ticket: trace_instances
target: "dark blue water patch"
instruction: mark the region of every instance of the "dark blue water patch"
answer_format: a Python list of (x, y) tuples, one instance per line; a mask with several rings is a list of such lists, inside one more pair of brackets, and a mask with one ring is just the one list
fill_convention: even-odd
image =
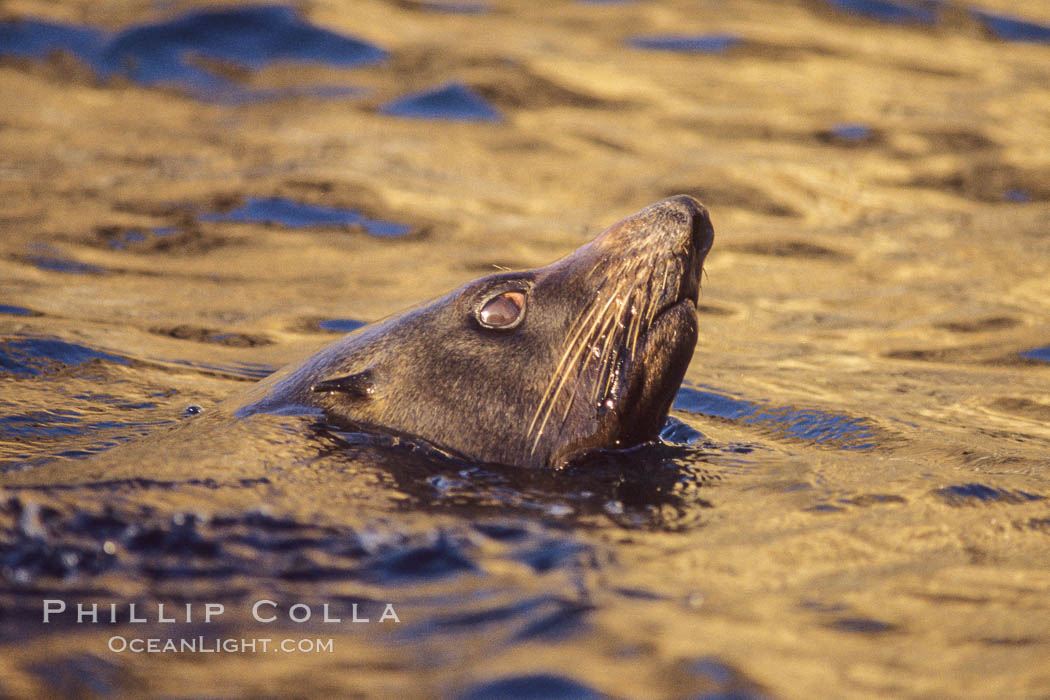
[(455, 121), (500, 121), (504, 118), (501, 113), (480, 96), (463, 83), (453, 82), (428, 90), (409, 94), (385, 104), (379, 108), (380, 113), (403, 118)]
[(1050, 362), (1050, 346), (1046, 346), (1027, 351), (1021, 353), (1021, 358), (1046, 362)]
[(526, 564), (536, 573), (545, 573), (553, 569), (563, 567), (578, 560), (581, 555), (590, 552), (590, 548), (583, 544), (569, 540), (550, 540), (541, 542), (536, 546), (515, 553), (513, 558)]
[(867, 125), (859, 123), (844, 123), (832, 126), (829, 130), (829, 135), (833, 138), (842, 141), (858, 143), (868, 141), (873, 135), (872, 129)]
[(25, 338), (0, 342), (0, 375), (5, 373), (23, 376), (35, 376), (59, 370), (65, 367), (80, 366), (92, 361), (97, 360), (127, 365), (129, 361), (125, 358), (79, 345), (58, 340), (42, 338)]
[(122, 682), (125, 676), (125, 670), (118, 664), (89, 653), (78, 653), (59, 657), (54, 656), (27, 665), (27, 670), (47, 687), (56, 695), (64, 695), (76, 688), (77, 693), (95, 697), (117, 697), (121, 695)]
[(456, 635), (465, 634), (477, 634), (482, 628), (490, 628), (492, 632), (501, 635), (509, 631), (508, 641), (514, 643), (533, 641), (555, 642), (567, 638), (582, 629), (586, 614), (594, 609), (591, 605), (548, 595), (542, 595), (492, 607), (480, 607), (476, 605), (468, 611), (439, 615), (403, 630), (401, 639), (432, 638), (434, 634)]
[[(874, 433), (861, 419), (839, 414), (833, 414), (811, 409), (800, 410), (788, 408), (776, 408), (758, 412), (744, 422), (771, 422), (780, 424), (785, 434), (817, 442), (862, 440), (874, 437)], [(872, 443), (845, 445), (843, 449), (866, 449), (872, 447)]]
[(897, 627), (890, 623), (875, 619), (860, 617), (848, 617), (836, 620), (830, 624), (830, 627), (840, 631), (864, 634), (877, 634), (896, 631)]
[(237, 516), (223, 515), (213, 516), (210, 523), (213, 527), (228, 528), (240, 525), (265, 532), (289, 532), (314, 529), (314, 526), (299, 522), (287, 516), (275, 516), (262, 511), (254, 510)]
[(10, 305), (0, 304), (0, 314), (23, 316), (41, 316), (41, 313), (33, 310), (22, 307)]
[(155, 408), (156, 404), (152, 402), (137, 402), (135, 403), (129, 403), (117, 404), (117, 408), (125, 410), (138, 410)]
[(1012, 16), (975, 9), (970, 12), (993, 36), (1004, 41), (1015, 42), (1044, 43), (1050, 43), (1050, 26), (1020, 19)]
[(815, 599), (805, 599), (801, 601), (800, 606), (805, 609), (828, 614), (837, 614), (847, 612), (850, 608), (846, 604), (835, 602), (831, 602)]
[(110, 511), (104, 511), (100, 513), (94, 513), (84, 511), (74, 514), (70, 522), (71, 530), (88, 534), (100, 540), (110, 540), (122, 537), (132, 526), (128, 520), (119, 517)]
[(127, 247), (127, 244), (136, 244), (147, 240), (147, 235), (138, 231), (126, 231), (108, 240), (110, 247), (118, 249), (123, 249)]
[(335, 319), (328, 319), (317, 322), (317, 327), (323, 330), (331, 332), (344, 333), (352, 332), (358, 328), (365, 326), (367, 322), (354, 319), (343, 319), (337, 318)]
[(0, 416), (0, 438), (6, 441), (24, 442), (29, 440), (52, 439), (84, 435), (82, 416), (79, 412), (64, 409), (32, 411), (24, 414)]
[(940, 5), (940, 0), (902, 0), (895, 2), (887, 0), (827, 0), (828, 4), (837, 9), (848, 13), (891, 24), (902, 24), (913, 23), (931, 25), (937, 23), (937, 9)]
[(70, 274), (103, 274), (109, 272), (105, 268), (63, 257), (48, 255), (32, 255), (25, 257), (27, 261), (42, 270)]
[(759, 405), (748, 401), (732, 398), (721, 394), (693, 389), (688, 387), (682, 387), (678, 393), (672, 408), (699, 414), (724, 418), (732, 420), (739, 419), (754, 413)]
[(687, 669), (692, 675), (703, 677), (718, 686), (723, 687), (729, 684), (735, 679), (737, 674), (735, 670), (720, 660), (715, 657), (708, 656), (692, 661), (687, 665)]
[(82, 449), (70, 449), (57, 452), (52, 456), (56, 457), (70, 459), (85, 459), (98, 453), (116, 446), (120, 442), (112, 441), (102, 441), (85, 447)]
[(315, 537), (275, 536), (271, 534), (252, 535), (241, 535), (235, 538), (238, 543), (248, 546), (258, 551), (273, 552), (302, 552), (308, 549), (317, 549), (322, 550), (326, 549), (326, 542), (323, 538)]
[(134, 229), (121, 232), (118, 233), (108, 240), (110, 246), (117, 249), (125, 249), (129, 244), (133, 245), (147, 241), (153, 238), (162, 238), (178, 234), (182, 231), (175, 227), (156, 227), (149, 230), (140, 230)]
[(386, 52), (373, 45), (314, 26), (300, 18), (294, 9), (280, 6), (246, 6), (241, 8), (209, 10), (191, 13), (170, 21), (133, 27), (115, 36), (99, 55), (96, 68), (103, 78), (118, 74), (144, 86), (167, 85), (179, 87), (207, 100), (236, 103), (265, 101), (297, 96), (293, 90), (247, 90), (201, 65), (201, 59), (223, 62), (253, 71), (281, 61), (320, 64), (346, 68), (377, 63), (387, 58)]
[(277, 5), (250, 5), (192, 12), (171, 20), (133, 26), (111, 37), (94, 28), (55, 24), (26, 20), (0, 23), (0, 54), (40, 58), (54, 50), (70, 51), (104, 79), (119, 75), (143, 86), (168, 85), (179, 87), (206, 99), (225, 101), (245, 99), (266, 99), (285, 94), (244, 90), (228, 79), (204, 66), (202, 62), (221, 62), (252, 72), (278, 62), (312, 63), (345, 68), (374, 64), (387, 59), (387, 53), (376, 46), (314, 26), (300, 18), (294, 9)]
[[(261, 535), (265, 526), (247, 517), (231, 518), (225, 526), (201, 519), (189, 512), (157, 517), (149, 515), (149, 508), (130, 513), (120, 513), (108, 506), (101, 511), (75, 510), (66, 513), (22, 501), (17, 496), (8, 499), (0, 508), (15, 519), (15, 526), (0, 530), (0, 576), (24, 584), (41, 577), (68, 578), (72, 576), (96, 575), (119, 565), (129, 566), (154, 579), (209, 578), (227, 580), (246, 571), (269, 577), (282, 570), (280, 564), (301, 560), (302, 550), (270, 556), (270, 552), (254, 549), (246, 557), (237, 553), (244, 549), (238, 538), (242, 529)], [(302, 525), (305, 531), (327, 534), (329, 541), (339, 542), (351, 532), (325, 532), (324, 528)], [(118, 482), (107, 482), (98, 486), (111, 493)], [(264, 566), (253, 566), (261, 556), (267, 558)], [(229, 552), (225, 546), (226, 542), (236, 543)]]
[(457, 700), (548, 700), (555, 697), (561, 700), (602, 700), (605, 696), (597, 691), (581, 683), (565, 677), (548, 674), (530, 674), (509, 677), (478, 684), (460, 694)]
[(0, 22), (0, 56), (12, 56), (35, 59), (41, 59), (56, 51), (67, 51), (86, 63), (93, 63), (105, 41), (102, 31), (92, 28), (66, 25), (27, 19)]
[(822, 504), (817, 504), (804, 509), (806, 511), (820, 514), (821, 513), (835, 513), (845, 511), (842, 507), (824, 503)]
[(896, 494), (867, 493), (865, 494), (860, 494), (851, 498), (842, 500), (841, 502), (863, 507), (868, 507), (878, 505), (882, 505), (906, 503), (906, 499)]
[(475, 572), (477, 568), (465, 550), (462, 542), (458, 542), (443, 534), (430, 544), (404, 548), (396, 548), (365, 563), (358, 573), (360, 577), (366, 580), (391, 584), (412, 583), (437, 580), (464, 573)]
[(690, 445), (702, 442), (706, 438), (703, 434), (690, 426), (672, 417), (668, 417), (660, 433), (660, 439), (668, 443), (680, 445)]
[(518, 541), (525, 538), (530, 534), (528, 529), (524, 526), (512, 523), (488, 522), (490, 523), (475, 523), (474, 528), (479, 532), (491, 539), (502, 542), (509, 542)]
[(278, 197), (268, 198), (249, 198), (239, 207), (228, 212), (212, 213), (204, 213), (199, 216), (200, 221), (219, 222), (237, 222), (275, 224), (291, 228), (303, 228), (325, 226), (343, 226), (358, 225), (362, 227), (371, 235), (385, 238), (403, 236), (412, 230), (410, 226), (392, 222), (370, 219), (355, 211), (305, 203)]
[(103, 66), (110, 71), (123, 73), (141, 84), (170, 83), (204, 84), (213, 78), (187, 60), (190, 55), (224, 61), (257, 70), (279, 61), (308, 62), (340, 67), (351, 67), (376, 63), (387, 58), (386, 52), (370, 44), (317, 27), (301, 19), (292, 7), (260, 5), (193, 12), (170, 21), (133, 27), (120, 33), (109, 42), (101, 58)]
[(0, 416), (0, 441), (10, 444), (18, 444), (28, 451), (20, 453), (8, 453), (0, 466), (0, 471), (23, 469), (59, 458), (80, 459), (92, 456), (140, 436), (147, 434), (158, 427), (173, 422), (169, 420), (140, 421), (88, 420), (82, 412), (66, 409), (50, 409)]
[(687, 53), (724, 54), (730, 49), (742, 43), (742, 39), (735, 34), (721, 34), (637, 36), (629, 38), (626, 44), (635, 48), (670, 52)]
[(586, 615), (593, 610), (594, 606), (573, 601), (556, 600), (553, 610), (548, 611), (526, 625), (513, 636), (513, 642), (540, 641), (551, 643), (562, 641), (580, 632), (583, 628)]
[(1009, 202), (1020, 203), (1026, 203), (1032, 201), (1032, 197), (1026, 190), (1020, 189), (1009, 189), (1004, 194), (1004, 200)]
[(13, 542), (7, 543), (0, 549), (0, 576), (16, 584), (25, 584), (39, 577), (65, 579), (82, 574), (96, 575), (105, 571), (114, 565), (115, 557), (95, 547), (87, 547), (70, 544), (53, 544), (40, 537), (22, 537)]
[(1013, 491), (1006, 489), (984, 485), (979, 483), (958, 484), (937, 489), (932, 493), (951, 506), (960, 507), (991, 503), (1016, 504), (1044, 500), (1045, 496), (1017, 490)]
[(868, 440), (876, 435), (872, 429), (863, 419), (814, 409), (798, 409), (791, 407), (775, 407), (683, 386), (678, 393), (672, 409), (745, 422), (749, 424), (765, 424), (788, 436), (820, 443), (834, 442), (841, 443), (841, 449), (868, 449), (875, 445)]
[(165, 554), (200, 557), (210, 559), (219, 557), (223, 550), (217, 541), (201, 534), (198, 530), (196, 517), (192, 515), (180, 515), (173, 518), (171, 523), (162, 526), (146, 527), (134, 527), (129, 530), (124, 545), (129, 552), (146, 552), (152, 555)]

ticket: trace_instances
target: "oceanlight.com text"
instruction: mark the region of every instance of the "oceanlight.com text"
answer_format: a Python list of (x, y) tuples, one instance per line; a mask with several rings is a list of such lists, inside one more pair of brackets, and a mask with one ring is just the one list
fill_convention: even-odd
[(144, 653), (283, 653), (287, 654), (306, 653), (334, 653), (334, 640), (330, 638), (286, 638), (282, 639), (266, 638), (222, 638), (202, 636), (183, 638), (130, 637), (116, 635), (109, 638), (107, 646), (110, 652), (139, 654)]

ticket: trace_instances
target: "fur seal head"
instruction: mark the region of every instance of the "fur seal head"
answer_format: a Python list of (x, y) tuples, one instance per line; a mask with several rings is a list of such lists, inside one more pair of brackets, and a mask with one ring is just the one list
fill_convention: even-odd
[(703, 261), (713, 242), (713, 230), (706, 209), (693, 198), (682, 195), (663, 200), (617, 223), (567, 257), (540, 269), (491, 275), (469, 283), (443, 297), (360, 328), (301, 363), (270, 376), (251, 392), (236, 414), (295, 411), (299, 406), (322, 410), (332, 423), (419, 438), (470, 460), (534, 467), (559, 466), (590, 450), (627, 448), (657, 438), (688, 365), (697, 339), (696, 307)]

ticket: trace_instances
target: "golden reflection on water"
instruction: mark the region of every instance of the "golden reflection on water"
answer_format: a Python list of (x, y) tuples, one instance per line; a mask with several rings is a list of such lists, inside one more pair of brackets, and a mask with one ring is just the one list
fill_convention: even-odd
[[(1050, 509), (1046, 298), (1050, 297), (1050, 50), (1044, 42), (1002, 42), (962, 3), (898, 24), (842, 12), (822, 2), (493, 3), (486, 14), (430, 12), (423, 4), (371, 1), (306, 7), (311, 23), (385, 48), (388, 61), (348, 68), (280, 63), (255, 71), (201, 62), (254, 95), (227, 101), (137, 85), (126, 76), (100, 81), (68, 54), (0, 60), (0, 184), (5, 209), (0, 216), (0, 543), (0, 694), (339, 694), (468, 697), (533, 688), (555, 695), (679, 698), (713, 692), (792, 697), (1034, 697), (1050, 694)], [(220, 405), (262, 375), (338, 337), (319, 322), (373, 320), (496, 269), (540, 266), (570, 251), (620, 217), (678, 191), (697, 195), (711, 210), (717, 234), (703, 282), (701, 339), (686, 379), (693, 398), (674, 411), (678, 444), (583, 474), (529, 474), (434, 463), (417, 453), (318, 430), (307, 419), (260, 416), (234, 424)], [(229, 608), (220, 625), (175, 624), (178, 635), (332, 637), (332, 654), (117, 654), (106, 649), (114, 627), (38, 623), (42, 598), (121, 603), (223, 599)], [(287, 605), (397, 604), (401, 624), (256, 623), (250, 602), (269, 597)], [(393, 118), (381, 110), (402, 97), (451, 84), (498, 110), (500, 121), (454, 122)], [(148, 3), (61, 5), (25, 0), (7, 14), (114, 29), (170, 17)], [(312, 217), (353, 209), (362, 219), (300, 228), (235, 220), (244, 207), (276, 198), (309, 205)], [(674, 34), (736, 37), (692, 54), (628, 45), (626, 39)], [(987, 3), (981, 7), (1050, 23), (1041, 2)], [(301, 86), (341, 88), (302, 99), (286, 91)]]

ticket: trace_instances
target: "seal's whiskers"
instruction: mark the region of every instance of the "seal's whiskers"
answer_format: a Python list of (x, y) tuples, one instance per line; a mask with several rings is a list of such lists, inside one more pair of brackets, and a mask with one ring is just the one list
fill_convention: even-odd
[[(598, 331), (591, 336), (584, 345), (591, 345), (595, 342), (604, 334), (609, 334), (605, 337), (614, 335), (618, 326), (619, 314), (613, 313), (608, 315)], [(580, 381), (574, 381), (571, 392), (564, 397), (564, 410), (558, 424), (564, 424), (580, 386)], [(594, 356), (590, 353), (581, 353), (579, 357), (579, 365), (573, 374), (578, 378)], [(621, 308), (627, 305), (621, 302)]]
[[(622, 314), (613, 333), (606, 336), (599, 365), (600, 375), (595, 385), (595, 392), (592, 400), (596, 402), (607, 394), (615, 377), (614, 370), (619, 356), (616, 352), (610, 355), (610, 351), (619, 345), (624, 337), (629, 337), (637, 317), (638, 301), (641, 290), (640, 282), (641, 276), (635, 278), (635, 283), (627, 293), (627, 298), (622, 308)], [(627, 319), (626, 325), (620, 319)]]
[[(605, 317), (609, 309), (620, 297), (623, 285), (621, 283), (610, 295), (591, 322), (586, 333), (581, 333), (584, 326), (568, 341), (565, 351), (538, 406), (527, 435), (531, 435), (535, 429), (535, 437), (530, 448), (530, 454), (534, 454), (559, 397), (570, 375), (576, 376), (584, 364), (578, 365), (576, 373), (565, 371), (580, 361), (595, 334), (608, 321)], [(588, 319), (594, 316), (594, 311), (599, 308), (600, 293), (586, 315)]]
[[(597, 310), (598, 304), (592, 304), (581, 312), (570, 328), (567, 336), (569, 340), (566, 344), (565, 349), (540, 399), (526, 435), (531, 435), (533, 430), (546, 402), (550, 400), (554, 385), (559, 376), (563, 376), (563, 370), (576, 341), (583, 329)], [(596, 298), (600, 297), (601, 289), (600, 287)]]

